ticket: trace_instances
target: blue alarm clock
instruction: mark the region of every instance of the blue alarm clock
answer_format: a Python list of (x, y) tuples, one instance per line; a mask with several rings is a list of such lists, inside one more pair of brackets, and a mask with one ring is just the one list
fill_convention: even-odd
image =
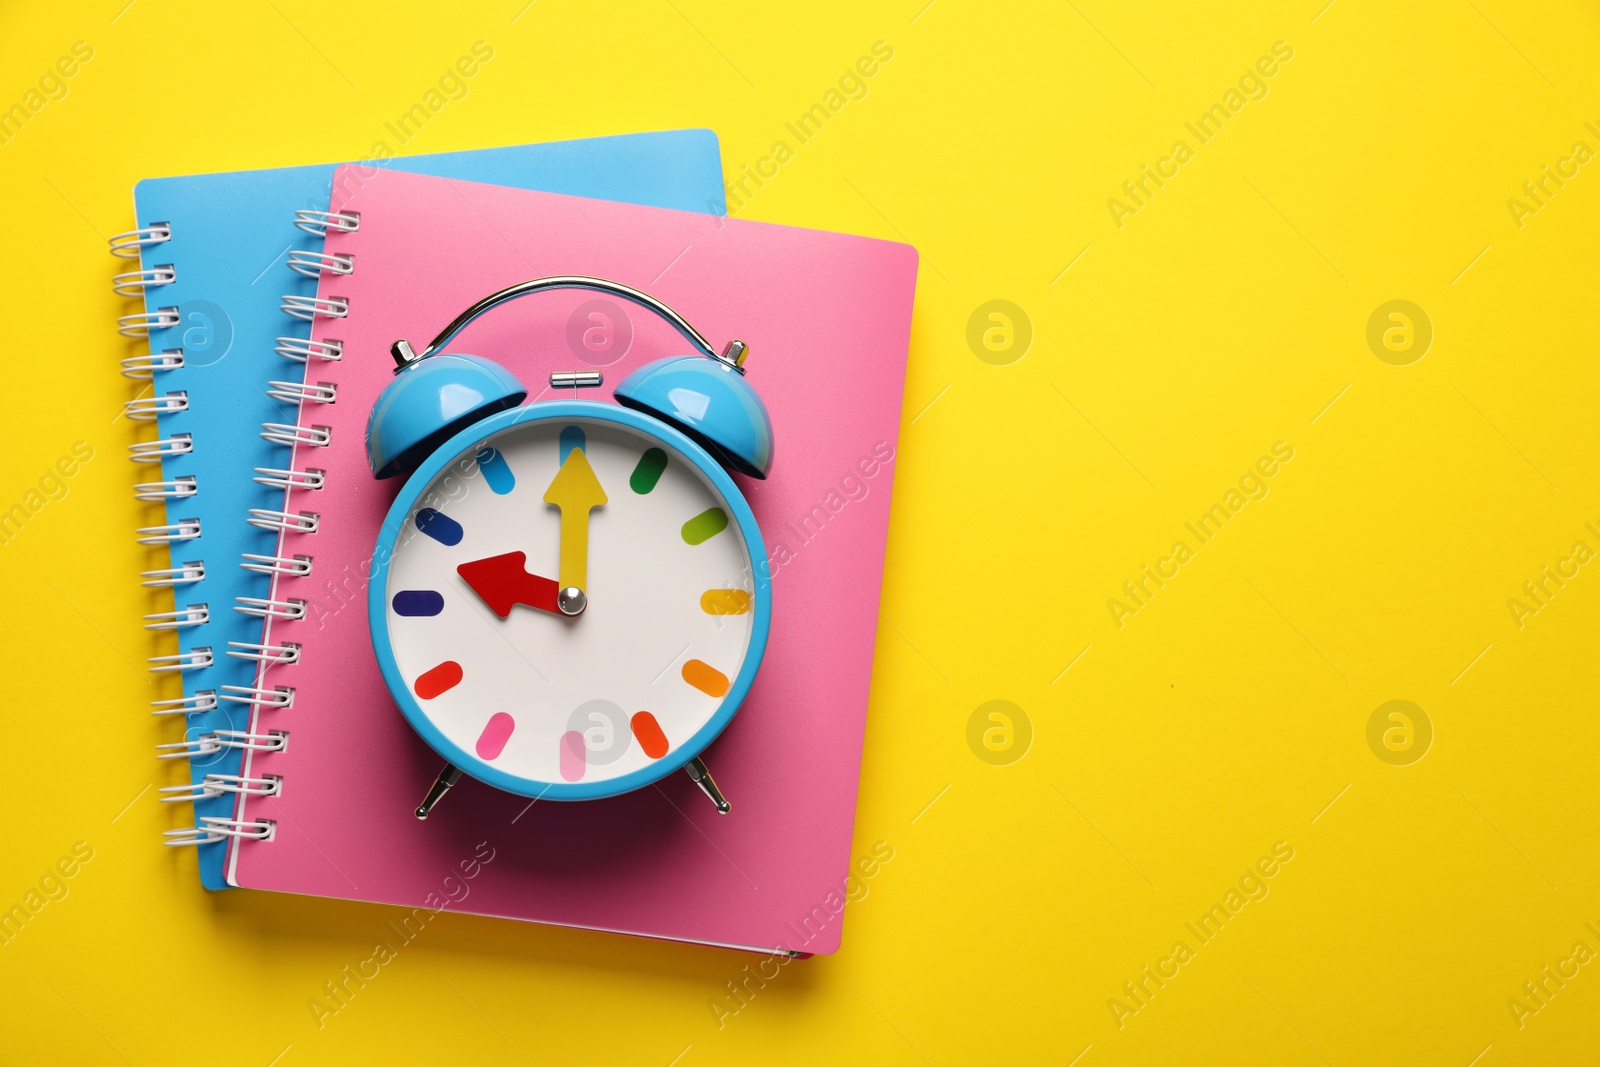
[[(526, 281), (486, 296), (463, 311), (419, 354), (403, 339), (391, 347), (398, 369), (369, 416), (368, 459), (377, 478), (406, 477), (377, 537), (369, 596), (370, 635), (386, 685), (409, 723), (447, 764), (415, 813), (421, 820), (463, 773), (502, 790), (537, 798), (574, 801), (621, 795), (684, 768), (724, 814), (730, 809), (699, 755), (737, 713), (761, 665), (771, 621), (771, 589), (761, 531), (731, 472), (764, 479), (773, 461), (773, 433), (766, 407), (745, 378), (746, 345), (733, 340), (720, 353), (676, 311), (640, 290), (598, 278), (563, 276)], [(528, 388), (493, 360), (442, 350), (470, 322), (493, 307), (532, 293), (571, 288), (601, 291), (646, 308), (676, 328), (698, 353), (655, 360), (633, 372), (614, 390), (615, 404), (573, 399), (524, 403)], [(599, 387), (600, 371), (553, 373), (551, 386)]]

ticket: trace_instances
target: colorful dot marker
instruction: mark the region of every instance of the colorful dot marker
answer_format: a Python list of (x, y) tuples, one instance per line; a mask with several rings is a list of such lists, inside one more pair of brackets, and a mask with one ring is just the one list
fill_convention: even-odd
[(561, 430), (559, 436), (559, 463), (564, 465), (572, 449), (586, 449), (586, 437), (582, 428), (575, 425), (568, 425)]
[(432, 508), (422, 508), (417, 513), (414, 521), (418, 530), (433, 539), (447, 546), (453, 546), (459, 544), (463, 537), (463, 529), (461, 525), (446, 515)]
[(659, 759), (667, 753), (669, 747), (667, 739), (656, 718), (648, 711), (640, 711), (631, 717), (630, 724), (633, 735), (639, 742), (646, 755), (653, 759)]
[(476, 743), (476, 752), (479, 757), (486, 760), (496, 759), (503, 751), (515, 728), (515, 720), (509, 713), (497, 712), (487, 722)]
[(663, 449), (652, 447), (644, 452), (630, 477), (630, 487), (637, 494), (644, 495), (650, 493), (656, 486), (667, 466), (668, 456)]
[(705, 613), (713, 615), (738, 615), (747, 613), (751, 610), (752, 597), (747, 591), (739, 589), (712, 589), (704, 592), (700, 599), (700, 606)]
[(463, 669), (457, 661), (447, 660), (425, 672), (417, 678), (414, 684), (414, 690), (419, 699), (432, 699), (453, 688), (463, 679)]
[(697, 515), (684, 523), (681, 532), (684, 541), (691, 545), (698, 545), (708, 540), (726, 528), (728, 524), (727, 514), (720, 508), (713, 507)]
[(396, 593), (392, 600), (393, 610), (401, 616), (421, 617), (436, 616), (442, 612), (444, 604), (442, 594), (433, 590), (403, 590)]
[(726, 675), (703, 661), (696, 659), (690, 659), (683, 665), (682, 676), (690, 685), (712, 697), (723, 697), (730, 689), (730, 682)]
[(583, 778), (586, 768), (586, 743), (583, 733), (573, 730), (563, 734), (560, 739), (560, 774), (565, 781), (576, 782)]
[(504, 457), (498, 450), (491, 447), (484, 447), (479, 450), (476, 457), (477, 464), (492, 492), (498, 495), (506, 495), (515, 488), (515, 477)]

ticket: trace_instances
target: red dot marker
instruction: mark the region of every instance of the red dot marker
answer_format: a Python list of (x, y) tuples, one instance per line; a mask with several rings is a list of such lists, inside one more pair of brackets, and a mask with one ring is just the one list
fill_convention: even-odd
[(446, 660), (420, 675), (414, 683), (414, 691), (420, 699), (432, 699), (453, 688), (463, 680), (463, 669), (457, 661)]
[(669, 745), (667, 739), (657, 719), (648, 711), (640, 711), (631, 717), (630, 724), (632, 732), (646, 754), (653, 759), (659, 759), (668, 753)]

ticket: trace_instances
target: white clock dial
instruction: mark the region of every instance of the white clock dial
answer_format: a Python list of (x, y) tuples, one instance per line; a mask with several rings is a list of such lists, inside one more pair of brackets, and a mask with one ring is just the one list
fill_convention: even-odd
[[(715, 715), (751, 648), (753, 576), (750, 552), (727, 500), (699, 469), (666, 441), (608, 420), (573, 418), (525, 421), (495, 433), (448, 464), (418, 496), (392, 552), (385, 591), (386, 619), (395, 665), (424, 715), (449, 741), (504, 773), (537, 783), (597, 783), (638, 772), (680, 747)], [(564, 588), (581, 589), (581, 599), (557, 592)]]

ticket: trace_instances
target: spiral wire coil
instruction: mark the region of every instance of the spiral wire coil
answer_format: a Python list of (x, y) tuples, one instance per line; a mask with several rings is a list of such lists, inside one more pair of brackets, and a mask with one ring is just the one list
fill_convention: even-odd
[[(260, 438), (289, 450), (288, 461), (279, 466), (255, 468), (253, 482), (283, 494), (280, 507), (249, 509), (245, 521), (253, 527), (274, 532), (279, 540), (274, 554), (241, 553), (241, 568), (272, 577), (269, 597), (236, 596), (234, 611), (263, 620), (261, 642), (228, 641), (227, 656), (257, 663), (254, 686), (221, 685), (220, 700), (250, 706), (253, 725), (262, 713), (283, 711), (294, 706), (295, 688), (268, 680), (269, 670), (301, 662), (300, 643), (272, 640), (274, 623), (304, 619), (309, 607), (304, 599), (279, 594), (280, 579), (309, 577), (313, 566), (312, 555), (291, 550), (288, 539), (317, 534), (321, 524), (318, 512), (293, 506), (294, 493), (322, 491), (328, 472), (316, 466), (297, 466), (305, 451), (327, 447), (332, 439), (329, 427), (306, 423), (310, 409), (337, 403), (338, 384), (309, 378), (311, 363), (332, 364), (342, 359), (343, 343), (335, 339), (313, 340), (309, 335), (277, 337), (275, 353), (304, 370), (300, 379), (271, 380), (265, 389), (270, 399), (297, 406), (294, 423), (264, 422)], [(275, 821), (202, 818), (196, 828), (168, 834), (168, 845), (199, 844), (235, 837), (254, 840), (272, 840)], [(239, 793), (240, 798), (274, 796), (281, 788), (281, 780), (271, 776), (225, 778), (209, 776), (186, 791), (174, 787), (171, 799), (180, 800), (213, 794), (209, 790)], [(347, 317), (350, 303), (345, 298), (284, 294), (279, 305), (285, 315), (305, 323)], [(352, 255), (297, 249), (290, 252), (288, 266), (299, 275), (316, 278), (350, 276), (356, 263)], [(355, 213), (296, 211), (295, 226), (307, 233), (322, 238), (330, 232), (354, 233), (360, 226)], [(276, 731), (232, 739), (252, 751), (281, 751), (288, 734)], [(276, 748), (261, 738), (278, 736)]]
[[(250, 706), (253, 730), (257, 713), (293, 707), (294, 687), (267, 683), (268, 669), (300, 662), (301, 645), (289, 641), (271, 642), (272, 622), (304, 619), (308, 606), (303, 599), (277, 596), (278, 579), (309, 576), (312, 556), (288, 550), (284, 538), (317, 533), (321, 519), (314, 511), (289, 508), (292, 493), (322, 490), (328, 477), (323, 469), (294, 465), (302, 449), (326, 448), (332, 438), (328, 427), (306, 424), (307, 407), (337, 403), (337, 384), (302, 378), (269, 381), (265, 392), (273, 400), (297, 406), (295, 423), (263, 422), (260, 437), (290, 450), (290, 461), (281, 466), (255, 468), (253, 482), (284, 494), (281, 508), (250, 508), (243, 518), (248, 525), (277, 534), (277, 554), (242, 553), (241, 568), (273, 578), (269, 597), (237, 596), (234, 611), (263, 620), (261, 642), (227, 641), (226, 656), (256, 663), (255, 685), (223, 685), (179, 698), (151, 701), (151, 714), (188, 716), (217, 710), (225, 702)], [(142, 301), (177, 281), (178, 270), (172, 263), (147, 264), (151, 250), (172, 240), (172, 225), (161, 222), (112, 236), (109, 243), (112, 255), (139, 262), (139, 268), (115, 274), (111, 286), (117, 295)], [(288, 732), (214, 729), (156, 747), (159, 759), (198, 759), (231, 749), (246, 752), (281, 752), (287, 744)], [(162, 803), (191, 802), (233, 794), (241, 797), (273, 797), (281, 791), (281, 778), (207, 772), (197, 781), (160, 789)], [(276, 822), (206, 815), (191, 827), (164, 832), (165, 845), (203, 845), (231, 839), (272, 840)], [(349, 276), (355, 268), (355, 256), (312, 249), (290, 249), (287, 266), (299, 275), (315, 279)], [(303, 324), (345, 318), (350, 312), (347, 298), (285, 293), (279, 309)], [(292, 364), (333, 363), (343, 359), (342, 341), (283, 335), (276, 340), (275, 352)], [(125, 401), (124, 416), (136, 422), (153, 422), (191, 409), (187, 391), (160, 391)], [(181, 324), (179, 306), (146, 307), (118, 318), (118, 333), (136, 341)], [(124, 356), (120, 374), (146, 383), (186, 365), (182, 347)], [(194, 453), (191, 434), (174, 433), (129, 445), (129, 459), (136, 464), (161, 464)], [(138, 482), (132, 491), (139, 502), (159, 503), (196, 496), (201, 489), (194, 474), (165, 472), (161, 480)], [(360, 219), (355, 212), (297, 210), (293, 225), (315, 238), (359, 231)], [(207, 572), (204, 560), (194, 560), (140, 572), (142, 586), (174, 590), (202, 582)], [(148, 613), (144, 624), (149, 631), (186, 630), (210, 622), (210, 605), (200, 602)], [(136, 538), (143, 545), (169, 546), (202, 538), (199, 519), (183, 519), (136, 530)], [(217, 661), (211, 646), (195, 646), (184, 652), (149, 657), (151, 672), (181, 674), (212, 666)]]

